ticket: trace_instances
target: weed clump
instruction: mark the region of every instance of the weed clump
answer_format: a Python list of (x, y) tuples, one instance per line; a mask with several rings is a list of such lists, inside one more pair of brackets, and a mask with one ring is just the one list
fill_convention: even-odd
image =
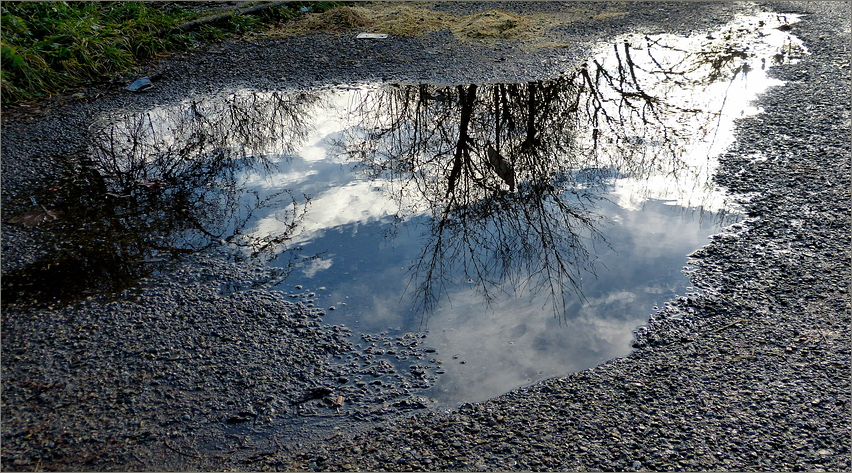
[(301, 5), (309, 5), (314, 11), (336, 5), (330, 2), (302, 2), (267, 9), (261, 18), (236, 13), (216, 23), (203, 23), (189, 32), (180, 26), (212, 13), (192, 9), (191, 2), (68, 2), (61, 1), (23, 2), (3, 2), (0, 8), (0, 55), (3, 63), (0, 72), (0, 88), (3, 104), (34, 99), (60, 92), (76, 86), (98, 82), (117, 73), (123, 73), (136, 64), (168, 52), (182, 50), (197, 44), (257, 29), (267, 22), (293, 18), (299, 14)]

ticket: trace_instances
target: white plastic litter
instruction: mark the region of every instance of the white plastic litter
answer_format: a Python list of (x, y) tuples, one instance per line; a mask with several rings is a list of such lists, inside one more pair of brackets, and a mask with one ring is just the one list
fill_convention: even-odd
[(356, 38), (359, 39), (380, 39), (387, 38), (389, 34), (371, 33), (359, 33)]

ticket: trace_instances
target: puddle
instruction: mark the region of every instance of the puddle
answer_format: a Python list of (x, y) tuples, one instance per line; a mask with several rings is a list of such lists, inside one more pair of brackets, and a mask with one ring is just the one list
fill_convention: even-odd
[[(325, 323), (345, 325), (368, 336), (359, 339), (362, 347), (395, 363), (400, 356), (380, 341), (424, 331), (428, 355), (418, 367), (440, 376), (428, 395), (444, 406), (485, 399), (543, 378), (581, 370), (629, 352), (633, 330), (645, 323), (654, 306), (691, 290), (682, 272), (686, 255), (705, 244), (708, 237), (739, 218), (735, 207), (711, 181), (718, 154), (733, 142), (733, 119), (760, 112), (749, 103), (759, 93), (782, 82), (766, 78), (766, 68), (801, 57), (805, 47), (779, 26), (796, 19), (766, 14), (740, 20), (716, 32), (687, 38), (668, 35), (624, 36), (604, 46), (580, 68), (547, 81), (446, 86), (361, 84), (316, 90), (265, 92), (235, 90), (186, 100), (178, 105), (103, 117), (92, 124), (93, 145), (78, 167), (38, 196), (39, 202), (66, 212), (53, 226), (62, 242), (53, 257), (4, 280), (4, 289), (32, 299), (121, 289), (182, 255), (227, 246), (241, 257), (258, 257), (282, 269), (280, 289), (326, 310)], [(74, 274), (56, 272), (57, 255), (73, 259)]]

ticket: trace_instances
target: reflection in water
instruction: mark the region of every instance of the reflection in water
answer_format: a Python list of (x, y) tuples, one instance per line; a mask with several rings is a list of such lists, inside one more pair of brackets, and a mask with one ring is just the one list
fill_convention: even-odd
[(625, 209), (603, 200), (598, 209), (613, 221), (603, 229), (611, 249), (595, 252), (600, 269), (594, 278), (587, 277), (582, 280), (584, 300), (577, 298), (568, 301), (562, 319), (544, 316), (540, 299), (526, 293), (514, 298), (500, 298), (486, 314), (477, 302), (459, 287), (451, 291), (452, 306), (436, 310), (430, 317), (428, 343), (437, 349), (445, 373), (430, 396), (447, 403), (485, 399), (505, 392), (505, 386), (519, 386), (544, 378), (582, 370), (606, 360), (629, 353), (633, 330), (646, 322), (650, 308), (687, 291), (687, 282), (680, 272), (683, 264), (683, 254), (702, 242), (717, 228), (714, 222), (687, 220), (674, 208), (658, 201), (648, 201), (642, 211)]
[(577, 288), (582, 270), (593, 270), (585, 240), (596, 233), (595, 224), (599, 218), (591, 211), (589, 185), (579, 186), (574, 172), (583, 167), (575, 159), (575, 136), (568, 127), (578, 119), (575, 88), (571, 79), (521, 84), (474, 85), (438, 88), (423, 85), (371, 90), (362, 97), (353, 114), (360, 120), (344, 140), (344, 152), (374, 179), (383, 179), (390, 196), (398, 201), (401, 220), (412, 210), (406, 202), (425, 202), (430, 216), (430, 235), (411, 271), (420, 300), (427, 312), (433, 309), (460, 268), (465, 279), (473, 280), (486, 300), (492, 301), (494, 292), (510, 281), (512, 286), (545, 285), (550, 295), (561, 300), (568, 287)]
[[(93, 171), (109, 183), (109, 192), (122, 195), (140, 185), (161, 190), (162, 203), (147, 206), (158, 211), (148, 217), (158, 220), (164, 216), (177, 217), (188, 230), (171, 231), (171, 237), (180, 239), (179, 247), (189, 245), (196, 250), (223, 240), (235, 246), (247, 248), (255, 255), (288, 241), (304, 215), (305, 209), (286, 188), (260, 194), (246, 189), (245, 174), (251, 172), (271, 172), (272, 166), (267, 156), (272, 152), (282, 153), (303, 140), (309, 130), (308, 114), (321, 102), (318, 95), (303, 92), (294, 94), (246, 92), (208, 101), (189, 101), (179, 109), (160, 109), (97, 125), (92, 132)], [(263, 235), (251, 235), (244, 232), (246, 223), (255, 218), (255, 212), (264, 208), (274, 208), (280, 224), (276, 232)], [(194, 196), (186, 202), (176, 199), (185, 193)], [(141, 228), (151, 226), (146, 222)]]
[[(304, 115), (317, 98), (300, 93), (298, 101), (275, 93), (261, 102), (256, 94), (230, 97), (225, 105), (219, 104), (212, 110), (194, 104), (178, 111), (129, 115), (120, 121), (97, 123), (91, 127), (91, 149), (64, 171), (64, 178), (33, 198), (43, 205), (63, 210), (62, 219), (54, 224), (45, 246), (53, 249), (48, 255), (2, 278), (5, 302), (30, 302), (71, 301), (91, 294), (117, 292), (179, 257), (221, 245), (222, 240), (257, 253), (288, 240), (306, 210), (286, 188), (263, 194), (246, 190), (240, 176), (249, 170), (268, 169), (268, 160), (248, 153), (284, 148), (305, 132)], [(261, 209), (275, 208), (280, 228), (274, 233), (261, 236), (246, 235), (244, 229)], [(233, 147), (234, 142), (242, 144), (238, 150)]]
[[(342, 142), (344, 153), (373, 179), (383, 181), (389, 194), (399, 202), (399, 219), (413, 212), (409, 202), (426, 202), (430, 218), (430, 236), (411, 271), (422, 307), (431, 312), (461, 271), (464, 279), (472, 280), (487, 301), (508, 288), (533, 287), (546, 289), (557, 313), (561, 314), (584, 272), (595, 272), (586, 244), (590, 236), (600, 237), (592, 201), (604, 197), (614, 185), (631, 183), (631, 199), (674, 198), (683, 206), (725, 210), (710, 200), (718, 197), (710, 178), (709, 155), (735, 84), (744, 83), (753, 54), (742, 40), (751, 30), (728, 29), (719, 38), (693, 40), (686, 51), (683, 38), (629, 38), (612, 45), (574, 71), (553, 80), (514, 84), (439, 86), (415, 85), (363, 90), (351, 112), (355, 122)], [(725, 87), (724, 93), (716, 95), (720, 85)]]
[[(363, 86), (298, 92), (238, 91), (138, 113), (118, 113), (93, 124), (90, 149), (64, 181), (37, 197), (40, 203), (65, 211), (64, 220), (52, 223), (58, 253), (10, 279), (4, 276), (4, 288), (44, 296), (47, 286), (80, 293), (50, 281), (62, 277), (96, 291), (114, 291), (174, 256), (225, 245), (246, 256), (260, 256), (312, 283), (320, 303), (341, 308), (328, 314), (326, 322), (354, 324), (362, 331), (416, 331), (428, 320), (428, 342), (438, 350), (432, 371), (445, 373), (433, 395), (446, 404), (481, 399), (537, 379), (584, 368), (628, 352), (632, 330), (645, 321), (650, 308), (683, 290), (686, 283), (680, 272), (684, 256), (702, 244), (715, 227), (734, 218), (712, 182), (713, 159), (731, 140), (732, 119), (748, 113), (747, 100), (773, 83), (762, 72), (771, 62), (789, 60), (802, 48), (792, 37), (775, 29), (769, 14), (705, 35), (687, 38), (664, 35), (625, 37), (603, 47), (580, 68), (548, 81), (508, 84)], [(56, 261), (79, 272), (70, 276), (57, 270)]]

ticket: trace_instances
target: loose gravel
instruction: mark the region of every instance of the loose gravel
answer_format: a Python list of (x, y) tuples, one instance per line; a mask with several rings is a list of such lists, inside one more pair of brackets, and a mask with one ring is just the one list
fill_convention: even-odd
[[(578, 45), (575, 52), (521, 49), (511, 42), (460, 44), (445, 34), (367, 43), (332, 35), (228, 43), (159, 64), (158, 92), (130, 96), (117, 85), (86, 91), (86, 99), (59, 98), (3, 116), (3, 219), (29, 205), (27, 194), (51, 178), (56, 160), (80, 151), (90, 119), (103, 111), (162, 103), (226, 86), (295, 87), (354, 80), (457, 82), (545, 78), (581, 58), (595, 39), (626, 31), (694, 31), (727, 21), (734, 13), (762, 8), (804, 15), (792, 28), (812, 53), (799, 63), (772, 68), (770, 74), (788, 83), (762, 96), (763, 114), (737, 121), (737, 143), (723, 156), (716, 180), (741, 198), (748, 215), (691, 256), (693, 284), (702, 291), (672, 300), (637, 332), (634, 353), (588, 370), (521, 388), (494, 399), (444, 412), (433, 411), (416, 393), (434, 379), (414, 333), (398, 338), (353, 335), (346, 328), (321, 325), (322, 308), (312, 307), (310, 287), (279, 295), (264, 288), (278, 276), (275, 270), (213, 254), (196, 256), (174, 271), (153, 276), (115, 297), (99, 296), (70, 307), (29, 308), (4, 305), (2, 317), (2, 466), (4, 470), (226, 469), (337, 470), (791, 470), (840, 471), (852, 469), (850, 462), (849, 146), (850, 130), (850, 5), (844, 2), (749, 4), (628, 4), (628, 15), (607, 22), (587, 21), (569, 24), (553, 33)], [(3, 225), (3, 274), (44, 254), (35, 230)], [(558, 6), (518, 2), (503, 6), (520, 13)]]
[(194, 468), (215, 469), (218, 461), (246, 461), (247, 457), (276, 453), (280, 443), (293, 444), (333, 434), (344, 426), (380, 422), (395, 414), (429, 407), (429, 400), (414, 393), (427, 389), (435, 378), (419, 333), (408, 333), (395, 338), (379, 335), (362, 335), (363, 344), (353, 345), (351, 330), (343, 326), (324, 326), (319, 322), (326, 309), (314, 307), (315, 292), (299, 287), (288, 295), (262, 289), (278, 272), (257, 263), (230, 264), (225, 255), (204, 254), (168, 274), (153, 278), (110, 299), (76, 305), (59, 310), (41, 310), (36, 318), (22, 312), (4, 319), (4, 454), (8, 469), (89, 469), (121, 464), (135, 470), (184, 469), (187, 465), (170, 457), (199, 459)]

